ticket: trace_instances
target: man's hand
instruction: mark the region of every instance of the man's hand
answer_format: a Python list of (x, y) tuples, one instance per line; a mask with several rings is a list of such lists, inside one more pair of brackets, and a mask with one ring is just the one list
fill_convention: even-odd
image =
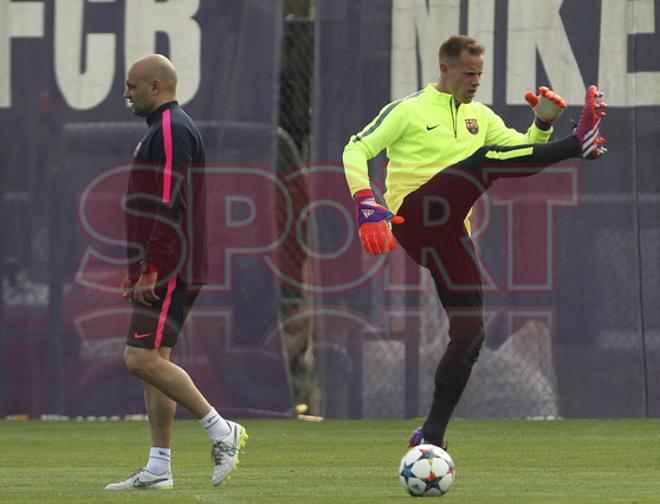
[(133, 284), (128, 276), (125, 276), (121, 283), (121, 293), (122, 297), (126, 302), (130, 303), (132, 299), (134, 287)]
[(155, 292), (155, 287), (158, 276), (158, 272), (154, 272), (150, 273), (145, 273), (141, 274), (133, 289), (133, 298), (134, 302), (147, 306), (151, 306), (151, 303), (160, 299)]
[(543, 130), (549, 129), (554, 121), (563, 113), (567, 105), (566, 101), (559, 95), (545, 86), (541, 86), (538, 90), (538, 96), (531, 92), (525, 93), (525, 99), (533, 110), (536, 116), (536, 123), (539, 128)]
[(366, 189), (357, 192), (354, 196), (357, 205), (359, 233), (363, 248), (367, 252), (376, 255), (386, 253), (394, 249), (397, 245), (391, 231), (391, 223), (396, 224), (404, 223), (404, 218), (400, 216), (395, 215), (385, 207), (376, 202), (372, 190)]

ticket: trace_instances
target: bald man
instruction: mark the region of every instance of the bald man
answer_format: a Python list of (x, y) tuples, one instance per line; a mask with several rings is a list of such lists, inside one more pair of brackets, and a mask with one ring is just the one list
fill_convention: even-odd
[(168, 489), (174, 486), (170, 461), (171, 436), (177, 402), (192, 412), (207, 432), (212, 444), (212, 457), (215, 466), (211, 482), (219, 485), (237, 464), (239, 452), (249, 436), (240, 424), (224, 419), (207, 401), (184, 369), (170, 361), (170, 356), (188, 312), (206, 281), (208, 267), (206, 239), (205, 195), (203, 171), (205, 160), (203, 139), (195, 123), (179, 106), (176, 100), (177, 74), (171, 62), (162, 55), (154, 54), (138, 59), (129, 69), (124, 96), (136, 116), (145, 117), (148, 127), (134, 151), (125, 204), (129, 272), (121, 284), (122, 296), (132, 306), (130, 322), (123, 359), (129, 371), (142, 380), (151, 434), (151, 449), (147, 464), (124, 481), (107, 485), (106, 490)]

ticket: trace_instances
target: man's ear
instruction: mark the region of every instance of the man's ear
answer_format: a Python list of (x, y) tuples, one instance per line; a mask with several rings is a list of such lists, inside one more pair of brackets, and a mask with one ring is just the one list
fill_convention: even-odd
[(448, 70), (448, 68), (449, 66), (447, 61), (441, 61), (439, 66), (441, 75), (446, 75)]
[(152, 81), (151, 86), (151, 91), (153, 94), (157, 94), (161, 91), (162, 87), (162, 84), (160, 80), (156, 79)]

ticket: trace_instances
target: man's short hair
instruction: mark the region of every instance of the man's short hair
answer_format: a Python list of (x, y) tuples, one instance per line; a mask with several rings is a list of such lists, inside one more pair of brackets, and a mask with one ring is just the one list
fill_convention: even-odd
[(441, 45), (439, 51), (439, 62), (446, 61), (453, 62), (458, 59), (462, 51), (465, 50), (472, 55), (482, 55), (485, 51), (484, 46), (474, 38), (462, 35), (454, 35), (444, 41)]

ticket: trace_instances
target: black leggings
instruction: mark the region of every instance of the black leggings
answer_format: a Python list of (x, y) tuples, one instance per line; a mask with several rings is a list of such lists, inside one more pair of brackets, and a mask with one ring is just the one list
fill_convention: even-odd
[(430, 270), (440, 299), (449, 319), (449, 344), (436, 370), (434, 395), (431, 410), (424, 425), (424, 436), (427, 442), (438, 443), (443, 440), (447, 424), (463, 392), (484, 340), (483, 301), (480, 268), (473, 244), (464, 224), (467, 214), (479, 197), (499, 178), (529, 176), (556, 162), (579, 156), (579, 146), (576, 137), (571, 136), (546, 144), (514, 146), (484, 146), (467, 159), (444, 169), (411, 194), (407, 195), (397, 213), (405, 218), (405, 223), (392, 226), (397, 240), (413, 260)]

